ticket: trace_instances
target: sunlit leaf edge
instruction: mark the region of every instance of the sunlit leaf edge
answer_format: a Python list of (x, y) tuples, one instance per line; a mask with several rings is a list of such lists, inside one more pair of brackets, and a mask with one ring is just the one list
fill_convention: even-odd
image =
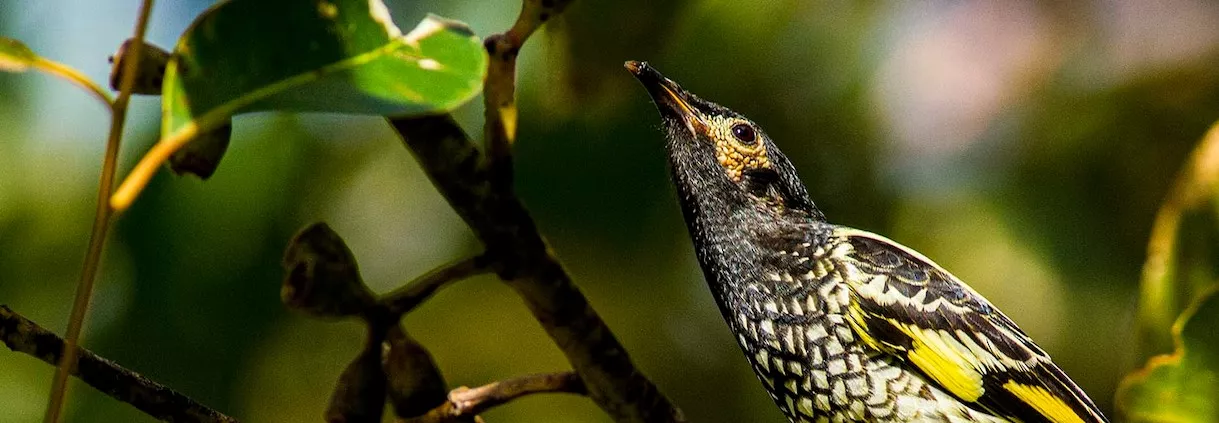
[[(1192, 358), (1185, 334), (1187, 327), (1201, 324), (1212, 330), (1219, 326), (1219, 321), (1200, 321), (1196, 318), (1205, 307), (1219, 307), (1219, 289), (1212, 289), (1197, 296), (1195, 301), (1179, 315), (1170, 330), (1175, 347), (1171, 353), (1157, 355), (1148, 359), (1145, 366), (1130, 373), (1120, 383), (1115, 394), (1115, 403), (1118, 410), (1128, 421), (1146, 422), (1144, 421), (1159, 422), (1194, 421), (1188, 419), (1182, 420), (1182, 416), (1165, 415), (1155, 410), (1136, 409), (1136, 395), (1140, 394), (1139, 388), (1144, 387), (1158, 371), (1170, 371), (1184, 363), (1188, 355)], [(1210, 368), (1211, 377), (1219, 372), (1219, 368)], [(1168, 404), (1161, 399), (1157, 399), (1160, 405)], [(1212, 366), (1219, 366), (1219, 363), (1211, 363)], [(1195, 377), (1205, 377), (1205, 375), (1195, 375)], [(1214, 387), (1219, 391), (1219, 386)]]

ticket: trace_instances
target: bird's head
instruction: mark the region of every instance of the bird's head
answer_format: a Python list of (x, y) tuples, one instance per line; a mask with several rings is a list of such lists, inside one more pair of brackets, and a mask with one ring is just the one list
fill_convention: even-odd
[(683, 89), (674, 81), (665, 77), (646, 62), (627, 61), (625, 66), (647, 89), (661, 115), (668, 142), (667, 147), (670, 162), (683, 202), (692, 201), (724, 207), (747, 207), (751, 209), (800, 211), (818, 220), (825, 219), (813, 204), (794, 167), (758, 125), (739, 113), (701, 98)]

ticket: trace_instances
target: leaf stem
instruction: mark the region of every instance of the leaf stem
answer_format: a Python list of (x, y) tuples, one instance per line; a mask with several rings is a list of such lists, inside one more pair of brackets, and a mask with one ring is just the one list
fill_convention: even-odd
[(47, 73), (64, 79), (83, 88), (103, 103), (113, 112), (115, 102), (111, 95), (107, 92), (99, 85), (77, 70), (73, 68), (58, 62), (40, 57), (39, 57), (30, 65)]
[[(112, 118), (99, 183), (94, 223), (82, 271), (75, 295), (65, 339), (64, 353), (59, 363), (53, 380), (51, 393), (44, 419), (45, 423), (56, 423), (60, 421), (67, 392), (67, 383), (72, 369), (77, 365), (79, 341), (108, 232), (114, 212), (108, 201), (113, 188), (117, 165), (117, 159), (128, 105), (142, 49), (134, 48), (127, 52), (126, 67), (117, 99), (112, 103), (111, 112)], [(134, 40), (138, 46), (143, 43), (154, 0), (142, 0), (136, 25)]]
[(111, 209), (117, 212), (121, 212), (125, 210), (131, 205), (151, 179), (172, 154), (194, 139), (199, 132), (200, 125), (197, 121), (182, 128), (157, 142), (140, 160), (134, 168), (129, 172), (115, 192), (112, 197), (106, 199)]

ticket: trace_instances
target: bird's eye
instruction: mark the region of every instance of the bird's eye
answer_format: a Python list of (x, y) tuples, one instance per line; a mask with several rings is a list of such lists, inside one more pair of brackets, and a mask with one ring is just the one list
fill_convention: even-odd
[(738, 123), (731, 128), (731, 132), (735, 138), (744, 144), (751, 145), (756, 142), (756, 134), (752, 126), (744, 123)]

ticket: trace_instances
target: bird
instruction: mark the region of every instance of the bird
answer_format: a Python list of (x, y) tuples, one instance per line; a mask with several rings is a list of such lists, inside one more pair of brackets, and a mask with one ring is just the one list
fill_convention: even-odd
[(764, 388), (790, 422), (1018, 422), (1091, 423), (1108, 421), (1085, 392), (1014, 322), (965, 283), (917, 251), (870, 232), (830, 223), (815, 205), (793, 165), (758, 124), (739, 113), (692, 94), (645, 62), (627, 61), (624, 66), (645, 87), (660, 114), (671, 175), (700, 267), (722, 314)]

